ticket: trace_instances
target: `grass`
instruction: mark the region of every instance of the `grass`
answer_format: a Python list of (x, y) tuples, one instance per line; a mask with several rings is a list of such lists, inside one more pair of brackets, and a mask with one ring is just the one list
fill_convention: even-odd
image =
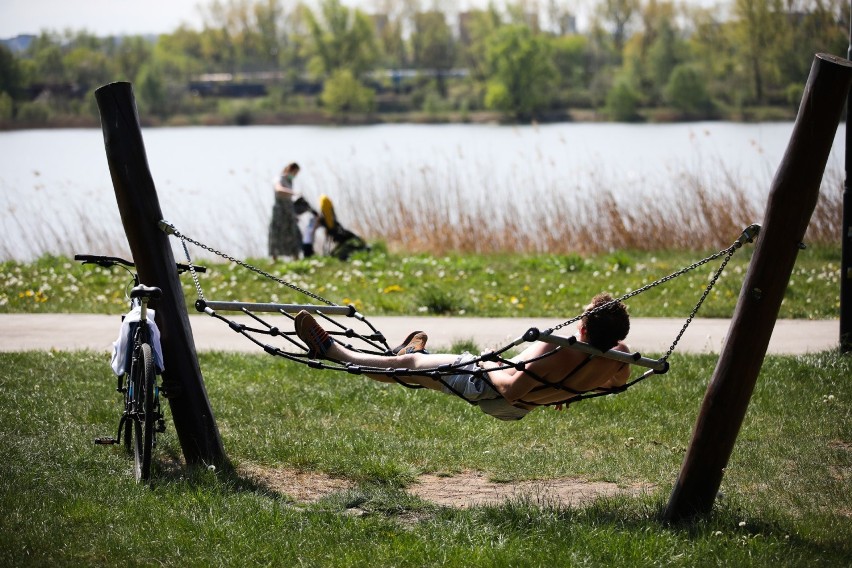
[[(399, 255), (377, 250), (343, 263), (327, 256), (274, 265), (267, 259), (248, 259), (251, 263), (277, 275), (288, 282), (339, 304), (352, 304), (366, 316), (428, 314), (481, 316), (568, 317), (578, 314), (591, 296), (604, 289), (621, 296), (693, 263), (714, 251), (663, 251), (659, 252), (624, 250), (590, 256), (546, 254)], [(123, 313), (126, 309), (126, 272), (79, 265), (68, 258), (46, 256), (33, 263), (0, 262), (0, 313)], [(801, 250), (780, 311), (780, 318), (826, 319), (839, 317), (841, 251), (839, 246), (816, 246)], [(313, 299), (235, 265), (205, 263), (209, 272), (199, 275), (206, 299), (314, 303)], [(720, 261), (715, 261), (635, 297), (627, 303), (635, 317), (687, 317)], [(698, 315), (702, 317), (731, 317), (754, 246), (748, 244), (736, 253)], [(184, 274), (182, 281), (191, 314), (196, 294), (191, 278)]]
[[(381, 385), (362, 379), (313, 370), (262, 355), (202, 354), (200, 364), (229, 459), (235, 464), (325, 472), (352, 480), (355, 488), (330, 495), (315, 504), (298, 503), (232, 471), (182, 466), (172, 419), (157, 451), (151, 490), (133, 484), (129, 458), (118, 448), (94, 447), (92, 438), (113, 431), (119, 404), (105, 355), (88, 352), (0, 353), (0, 564), (7, 566), (110, 566), (119, 564), (185, 566), (280, 565), (331, 566), (846, 566), (852, 558), (852, 495), (848, 492), (852, 471), (852, 359), (831, 352), (797, 357), (767, 357), (721, 488), (724, 494), (709, 517), (689, 526), (669, 526), (661, 521), (661, 512), (677, 475), (704, 390), (716, 360), (710, 356), (674, 356), (672, 372), (621, 395), (580, 403), (567, 412), (537, 411), (518, 423), (501, 424), (451, 397)], [(586, 508), (563, 507), (545, 500), (523, 499), (465, 510), (437, 507), (403, 491), (422, 472), (452, 474), (471, 469), (498, 480), (547, 479), (569, 476), (620, 483), (649, 482), (657, 487), (645, 496), (606, 498)]]

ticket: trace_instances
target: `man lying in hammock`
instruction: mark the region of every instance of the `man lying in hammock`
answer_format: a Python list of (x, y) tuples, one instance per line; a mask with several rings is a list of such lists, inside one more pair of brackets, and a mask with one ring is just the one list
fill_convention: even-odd
[[(423, 333), (413, 334), (410, 343), (398, 349), (393, 356), (375, 355), (353, 351), (337, 343), (308, 312), (302, 311), (295, 318), (296, 333), (308, 347), (312, 358), (322, 357), (341, 362), (377, 369), (433, 370), (441, 365), (454, 364), (454, 374), (442, 375), (440, 380), (427, 375), (405, 375), (404, 380), (408, 383), (460, 396), (478, 406), (483, 412), (502, 420), (519, 420), (536, 407), (565, 403), (582, 392), (623, 386), (631, 373), (625, 363), (601, 357), (596, 358), (571, 348), (558, 347), (536, 340), (509, 361), (526, 363), (523, 371), (496, 361), (480, 361), (468, 352), (460, 355), (423, 353), (427, 337)], [(625, 306), (606, 293), (594, 297), (586, 312), (608, 303), (607, 308), (584, 315), (578, 324), (578, 339), (602, 351), (612, 349), (629, 352), (623, 341), (629, 330), (629, 316)], [(383, 382), (396, 382), (387, 375), (365, 373), (369, 378)]]

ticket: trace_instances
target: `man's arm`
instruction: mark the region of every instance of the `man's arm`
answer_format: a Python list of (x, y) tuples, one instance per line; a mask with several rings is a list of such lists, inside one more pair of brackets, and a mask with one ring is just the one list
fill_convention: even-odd
[(514, 369), (504, 369), (506, 370), (489, 371), (489, 378), (495, 389), (509, 402), (515, 402), (531, 391), (535, 386), (541, 383), (530, 377), (526, 373), (518, 371)]

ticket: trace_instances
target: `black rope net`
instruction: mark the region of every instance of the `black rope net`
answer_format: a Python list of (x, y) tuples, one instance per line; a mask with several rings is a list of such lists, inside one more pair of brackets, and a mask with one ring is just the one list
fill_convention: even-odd
[[(721, 275), (734, 253), (746, 243), (751, 243), (760, 231), (760, 225), (750, 225), (732, 245), (646, 285), (586, 311), (548, 329), (530, 328), (519, 337), (499, 348), (461, 359), (456, 363), (424, 369), (393, 368), (364, 366), (328, 359), (320, 360), (309, 357), (309, 348), (297, 337), (294, 327), (295, 314), (304, 310), (314, 315), (337, 343), (355, 352), (391, 357), (395, 354), (384, 335), (351, 305), (342, 306), (180, 233), (174, 226), (165, 221), (159, 221), (160, 229), (180, 239), (197, 293), (196, 309), (223, 322), (267, 353), (317, 369), (331, 370), (356, 375), (375, 375), (388, 377), (406, 388), (417, 389), (426, 387), (404, 380), (410, 376), (428, 377), (442, 384), (447, 391), (476, 406), (448, 383), (448, 377), (461, 374), (478, 375), (493, 389), (487, 373), (480, 368), (482, 362), (497, 363), (488, 370), (514, 369), (525, 372), (543, 385), (567, 393), (564, 400), (548, 403), (541, 406), (557, 406), (621, 392), (652, 375), (666, 373), (669, 368), (668, 359)], [(640, 354), (611, 350), (604, 352), (578, 340), (574, 336), (566, 337), (555, 333), (587, 317), (672, 280), (720, 258), (721, 262), (666, 353), (660, 359), (647, 359)], [(295, 291), (320, 303), (286, 304), (221, 301), (206, 300), (186, 243), (194, 245)], [(581, 350), (587, 354), (587, 361), (594, 357), (610, 358), (649, 369), (622, 386), (613, 388), (578, 391), (562, 384), (571, 374), (557, 382), (549, 382), (537, 376), (528, 367), (537, 361), (553, 355), (564, 348)], [(541, 340), (554, 345), (553, 349), (536, 358), (523, 361), (510, 361), (509, 352), (523, 344)], [(286, 317), (287, 321), (286, 331), (264, 314)], [(539, 404), (517, 401), (534, 407)]]

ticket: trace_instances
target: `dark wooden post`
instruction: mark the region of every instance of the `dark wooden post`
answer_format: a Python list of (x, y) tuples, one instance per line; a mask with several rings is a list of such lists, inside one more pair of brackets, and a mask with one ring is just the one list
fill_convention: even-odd
[(788, 147), (773, 181), (759, 239), (738, 300), (728, 336), (702, 404), (690, 445), (664, 515), (668, 521), (681, 521), (709, 512), (716, 496), (755, 385), (800, 246), (818, 198), (821, 181), (852, 78), (852, 62), (829, 55), (818, 54), (814, 60)]
[[(852, 175), (852, 132), (850, 132), (850, 115), (852, 115), (852, 96), (847, 96), (846, 134), (845, 139), (845, 178), (842, 202), (841, 249), (840, 300), (840, 348), (843, 353), (852, 352), (852, 193), (850, 175)], [(847, 59), (852, 60), (852, 2), (850, 2), (849, 45), (847, 52)]]
[(160, 329), (165, 367), (164, 381), (176, 385), (177, 395), (168, 399), (178, 437), (187, 463), (226, 465), (227, 460), (202, 378), (175, 260), (167, 236), (157, 227), (162, 215), (155, 187), (148, 165), (131, 84), (120, 82), (106, 85), (94, 91), (100, 113), (108, 163), (122, 221), (141, 283), (162, 288), (163, 296), (156, 304), (156, 322)]

